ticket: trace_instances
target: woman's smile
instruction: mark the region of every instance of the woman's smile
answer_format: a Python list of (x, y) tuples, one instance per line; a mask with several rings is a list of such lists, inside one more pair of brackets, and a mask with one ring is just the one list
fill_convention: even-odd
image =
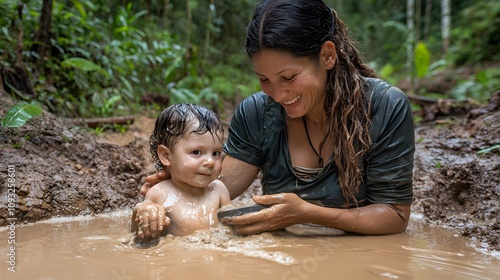
[(282, 104), (287, 106), (291, 105), (295, 103), (301, 99), (302, 95), (299, 96), (289, 101), (285, 102), (282, 103)]

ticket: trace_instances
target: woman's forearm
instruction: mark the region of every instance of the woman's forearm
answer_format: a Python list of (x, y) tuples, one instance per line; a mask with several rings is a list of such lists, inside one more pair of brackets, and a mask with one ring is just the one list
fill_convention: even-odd
[(324, 225), (330, 227), (350, 232), (354, 232), (364, 234), (387, 234), (404, 232), (407, 226), (410, 214), (410, 205), (396, 205), (374, 204), (358, 208), (344, 209), (328, 208), (311, 204), (305, 212), (306, 220), (316, 224)]
[(218, 179), (224, 183), (228, 190), (230, 194), (231, 199), (234, 199), (248, 189), (248, 188), (252, 183), (255, 179), (257, 175), (260, 170), (260, 168), (230, 157), (226, 155), (223, 161), (222, 172)]

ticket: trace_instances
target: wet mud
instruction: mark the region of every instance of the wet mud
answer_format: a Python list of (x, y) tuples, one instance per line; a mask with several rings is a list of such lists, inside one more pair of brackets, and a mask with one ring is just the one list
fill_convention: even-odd
[[(137, 187), (145, 175), (143, 167), (145, 159), (141, 151), (142, 143), (133, 141), (124, 146), (101, 142), (96, 136), (77, 127), (70, 122), (64, 121), (49, 113), (45, 112), (40, 116), (33, 118), (20, 128), (7, 128), (0, 136), (0, 160), (1, 164), (0, 183), (1, 194), (0, 199), (0, 226), (4, 226), (14, 220), (18, 223), (33, 222), (57, 216), (69, 216), (87, 214), (96, 214), (123, 208), (129, 207), (140, 200)], [(15, 207), (11, 207), (13, 198), (8, 196), (8, 175), (15, 176), (16, 194), (14, 203)], [(12, 104), (11, 100), (1, 98), (0, 104), (0, 116), (3, 116)]]
[(429, 223), (454, 229), (462, 236), (470, 238), (480, 247), (486, 250), (500, 251), (500, 148), (490, 149), (500, 144), (500, 93), (497, 92), (488, 105), (479, 110), (479, 115), (469, 113), (462, 117), (451, 118), (440, 124), (429, 126), (422, 125), (416, 129), (416, 146), (414, 176), (414, 202), (412, 206), (412, 211), (423, 215), (423, 220)]
[[(154, 117), (140, 116), (126, 133), (107, 133), (97, 136), (79, 128), (69, 121), (62, 120), (45, 111), (41, 116), (32, 119), (23, 128), (7, 129), (0, 136), (0, 226), (6, 226), (10, 217), (7, 184), (9, 166), (14, 166), (17, 184), (16, 195), (15, 222), (19, 224), (44, 220), (59, 216), (92, 215), (129, 208), (142, 199), (138, 191), (146, 176), (153, 171), (147, 151), (148, 137), (154, 123)], [(498, 95), (486, 107), (467, 114), (420, 125), (416, 129), (416, 147), (414, 177), (414, 201), (412, 207), (413, 214), (420, 215), (425, 223), (450, 228), (485, 250), (499, 250), (500, 228), (498, 219), (500, 204), (500, 149), (484, 150), (500, 144), (500, 104)], [(0, 96), (0, 116), (4, 115), (13, 102), (5, 96)], [(246, 199), (261, 191), (258, 177), (253, 185), (240, 199)]]

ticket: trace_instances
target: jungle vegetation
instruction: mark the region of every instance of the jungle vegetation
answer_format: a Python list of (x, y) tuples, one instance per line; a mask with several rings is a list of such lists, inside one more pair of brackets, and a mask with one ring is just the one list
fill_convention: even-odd
[[(244, 50), (245, 28), (257, 1), (253, 0), (94, 0), (90, 1), (70, 0), (0, 0), (0, 94), (7, 94), (18, 100), (34, 104), (63, 117), (102, 117), (137, 113), (146, 107), (159, 109), (167, 103), (182, 102), (200, 103), (220, 112), (226, 102), (234, 102), (260, 89)], [(327, 0), (328, 5), (335, 8), (350, 28), (352, 37), (356, 40), (365, 57), (383, 78), (395, 84), (405, 81), (411, 84), (409, 93), (419, 95), (437, 95), (458, 100), (470, 98), (485, 102), (492, 93), (500, 88), (499, 62), (500, 58), (500, 2), (493, 0), (410, 0), (361, 0), (357, 1)], [(437, 92), (422, 86), (420, 80), (450, 73), (464, 73), (465, 69), (474, 70), (456, 79), (450, 88)]]

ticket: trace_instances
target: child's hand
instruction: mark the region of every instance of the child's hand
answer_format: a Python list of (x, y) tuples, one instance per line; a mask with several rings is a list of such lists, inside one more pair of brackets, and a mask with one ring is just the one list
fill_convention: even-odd
[(146, 238), (153, 237), (157, 237), (163, 231), (164, 227), (167, 227), (170, 223), (170, 219), (166, 215), (166, 209), (161, 205), (152, 202), (148, 200), (142, 202), (137, 204), (134, 209), (134, 220), (137, 237), (141, 239)]

